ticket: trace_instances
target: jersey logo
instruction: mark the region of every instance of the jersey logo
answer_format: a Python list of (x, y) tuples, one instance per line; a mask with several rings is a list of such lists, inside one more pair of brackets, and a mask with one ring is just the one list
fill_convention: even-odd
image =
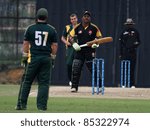
[(89, 33), (90, 36), (92, 34), (92, 30), (89, 30), (88, 34)]
[(78, 34), (81, 34), (82, 32), (82, 30), (80, 30), (79, 29)]

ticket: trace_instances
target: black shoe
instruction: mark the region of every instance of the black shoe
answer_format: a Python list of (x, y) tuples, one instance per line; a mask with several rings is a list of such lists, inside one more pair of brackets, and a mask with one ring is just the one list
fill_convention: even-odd
[(17, 106), (16, 105), (15, 110), (26, 110), (28, 108), (25, 107)]
[(72, 87), (71, 90), (72, 93), (77, 93), (78, 92), (78, 88)]
[(48, 109), (37, 109), (42, 112), (43, 112), (47, 110)]
[(38, 108), (39, 111), (46, 111), (48, 109), (46, 108)]

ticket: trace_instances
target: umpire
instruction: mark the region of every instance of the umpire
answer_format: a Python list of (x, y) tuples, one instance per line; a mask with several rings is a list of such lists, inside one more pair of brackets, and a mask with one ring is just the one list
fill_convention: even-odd
[(131, 87), (135, 87), (135, 73), (136, 61), (137, 53), (137, 49), (140, 44), (140, 39), (139, 32), (134, 28), (134, 24), (135, 24), (133, 20), (131, 18), (127, 18), (126, 22), (124, 23), (125, 27), (125, 28), (122, 32), (119, 39), (120, 43), (120, 59), (123, 60), (129, 60), (130, 62), (131, 67), (130, 71), (131, 69), (130, 75), (131, 73), (130, 80), (130, 85)]
[(23, 54), (24, 60), (27, 60), (27, 65), (22, 80), (18, 97), (18, 101), (17, 103), (16, 110), (25, 110), (27, 107), (27, 102), (29, 94), (33, 80), (37, 77), (38, 83), (37, 105), (38, 110), (47, 110), (47, 105), (49, 89), (49, 81), (52, 65), (52, 60), (55, 59), (58, 46), (57, 43), (57, 33), (55, 29), (55, 28), (48, 24), (47, 25), (48, 11), (44, 8), (40, 8), (37, 12), (37, 18), (36, 23), (29, 26), (26, 30), (24, 35), (23, 50)]

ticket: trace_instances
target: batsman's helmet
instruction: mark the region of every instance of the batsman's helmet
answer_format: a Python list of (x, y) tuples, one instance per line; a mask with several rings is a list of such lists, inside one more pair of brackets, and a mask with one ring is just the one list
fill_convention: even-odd
[(44, 20), (48, 18), (48, 13), (47, 9), (43, 8), (40, 8), (37, 12), (37, 18), (41, 20)]

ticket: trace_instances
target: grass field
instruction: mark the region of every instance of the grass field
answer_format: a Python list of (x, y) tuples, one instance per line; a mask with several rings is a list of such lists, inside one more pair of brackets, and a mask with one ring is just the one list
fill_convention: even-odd
[[(150, 111), (150, 100), (146, 99), (125, 99), (101, 98), (90, 98), (90, 95), (89, 98), (69, 97), (64, 97), (66, 96), (62, 97), (49, 97), (48, 104), (48, 110), (45, 112), (50, 113), (149, 113)], [(36, 107), (36, 97), (29, 97), (28, 103), (27, 110), (23, 111), (17, 111), (14, 109), (16, 104), (19, 89), (19, 85), (0, 85), (0, 113), (37, 113), (39, 112)], [(36, 89), (36, 87), (34, 85), (32, 89)]]

